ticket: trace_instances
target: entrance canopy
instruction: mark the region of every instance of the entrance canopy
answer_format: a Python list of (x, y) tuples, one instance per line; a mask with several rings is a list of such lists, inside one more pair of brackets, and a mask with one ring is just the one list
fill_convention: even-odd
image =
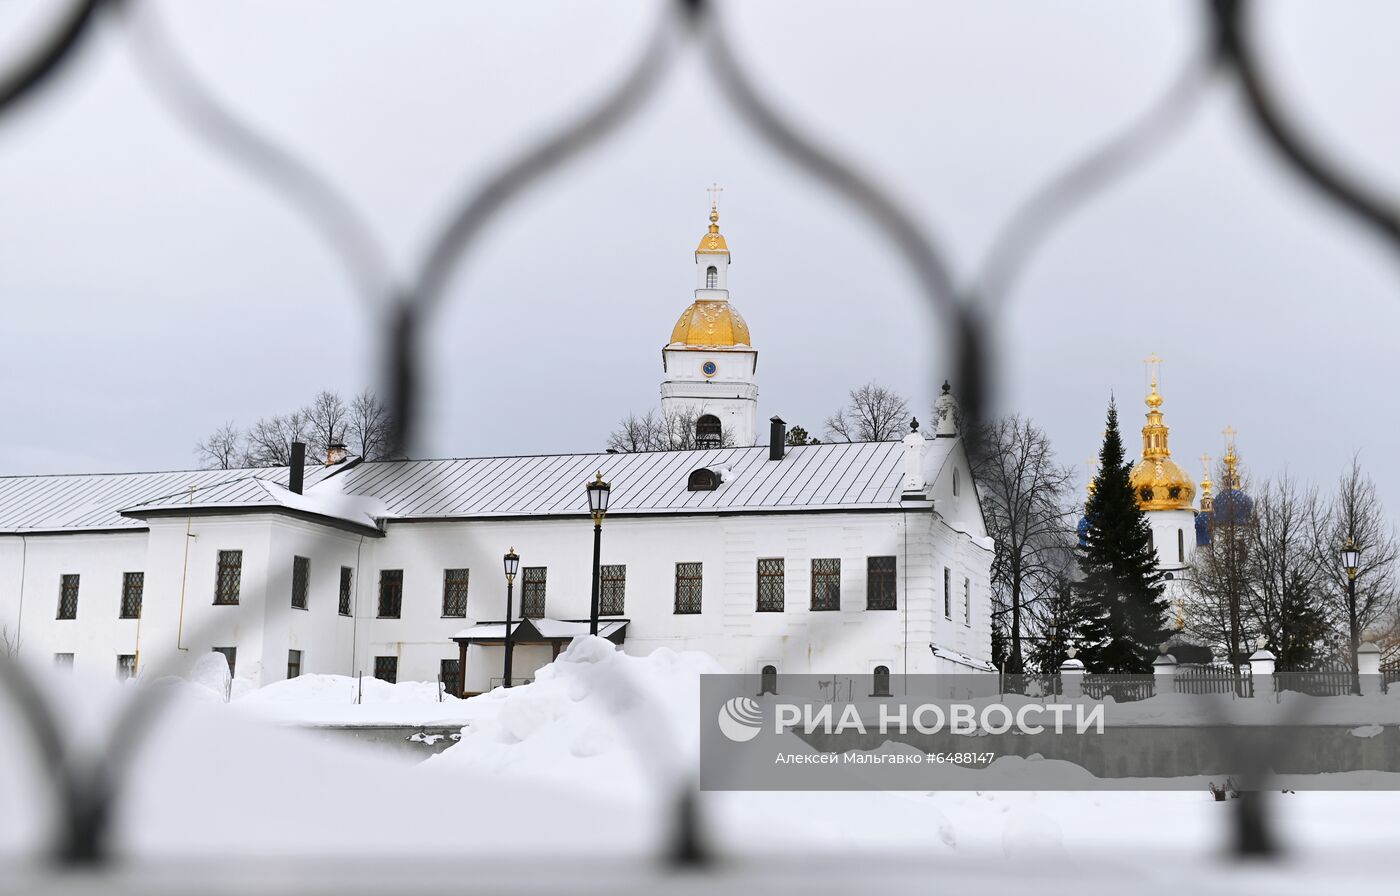
[[(546, 618), (528, 619), (512, 622), (512, 641), (515, 645), (534, 644), (550, 644), (557, 648), (576, 637), (589, 634), (590, 624), (588, 620), (558, 620)], [(451, 639), (460, 645), (499, 646), (504, 644), (506, 629), (505, 621), (483, 621), (455, 633)], [(628, 618), (599, 618), (598, 635), (618, 645), (624, 642)]]

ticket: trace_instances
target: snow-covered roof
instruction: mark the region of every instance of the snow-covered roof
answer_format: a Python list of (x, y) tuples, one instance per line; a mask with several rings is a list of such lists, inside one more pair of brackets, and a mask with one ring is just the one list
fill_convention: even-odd
[[(590, 621), (560, 620), (545, 618), (533, 618), (516, 621), (513, 626), (513, 639), (532, 640), (537, 637), (547, 640), (571, 638), (590, 635)], [(468, 627), (451, 636), (451, 640), (482, 641), (499, 641), (505, 638), (505, 621), (481, 622)], [(603, 618), (599, 620), (598, 636), (616, 641), (627, 627), (629, 619)]]
[[(344, 494), (374, 497), (390, 519), (423, 519), (583, 514), (588, 512), (584, 484), (598, 470), (611, 485), (609, 514), (655, 514), (791, 510), (896, 508), (900, 505), (904, 447), (898, 442), (824, 444), (789, 447), (783, 460), (770, 461), (768, 446), (623, 454), (583, 454), (362, 463), (332, 480)], [(925, 466), (935, 474), (941, 467), (956, 440), (936, 439), (926, 442)], [(700, 468), (725, 471), (715, 490), (691, 491), (687, 488), (689, 473)]]
[[(622, 454), (599, 453), (406, 461), (352, 462), (332, 467), (308, 467), (301, 496), (287, 491), (287, 468), (151, 473), (0, 477), (0, 532), (27, 533), (143, 528), (145, 517), (182, 512), (247, 512), (264, 508), (323, 518), (339, 525), (377, 529), (381, 521), (580, 515), (588, 513), (583, 485), (599, 470), (612, 486), (609, 515), (892, 509), (901, 507), (904, 447), (899, 441), (791, 446), (782, 460), (770, 460), (768, 446)], [(934, 481), (957, 440), (932, 438), (925, 445), (925, 468), (929, 482)], [(719, 473), (721, 480), (714, 490), (688, 490), (689, 474), (702, 467)]]
[[(261, 481), (286, 486), (289, 470), (282, 468), (18, 476), (0, 477), (0, 532), (17, 533), (59, 532), (146, 528), (141, 520), (121, 516), (121, 511), (139, 505), (165, 502), (190, 503), (190, 489), (194, 487), (196, 500), (202, 503), (215, 492), (227, 500), (247, 499), (261, 491)], [(325, 477), (327, 469), (319, 465), (305, 468), (304, 483), (310, 487)]]

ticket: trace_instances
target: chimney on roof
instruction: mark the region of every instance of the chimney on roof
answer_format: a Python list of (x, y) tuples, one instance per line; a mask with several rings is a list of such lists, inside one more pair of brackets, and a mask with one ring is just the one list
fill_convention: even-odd
[(344, 463), (348, 457), (348, 451), (346, 446), (341, 443), (336, 443), (329, 446), (325, 461), (325, 466), (330, 467)]
[(770, 419), (770, 449), (769, 460), (774, 461), (780, 461), (785, 457), (786, 430), (785, 423), (779, 416), (775, 416)]
[(289, 468), (289, 490), (296, 494), (302, 494), (306, 449), (305, 443), (298, 441), (292, 441)]

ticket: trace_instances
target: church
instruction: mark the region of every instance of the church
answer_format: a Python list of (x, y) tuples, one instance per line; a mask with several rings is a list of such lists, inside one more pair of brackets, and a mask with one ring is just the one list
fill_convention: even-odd
[[(475, 694), (503, 684), (506, 624), (512, 626), (513, 683), (523, 683), (589, 626), (593, 564), (593, 526), (584, 484), (601, 476), (611, 493), (601, 535), (600, 634), (632, 654), (666, 648), (706, 651), (732, 672), (871, 675), (877, 684), (892, 674), (990, 670), (991, 548), (948, 389), (938, 400), (936, 433), (927, 438), (914, 426), (903, 441), (790, 445), (778, 415), (759, 425), (756, 342), (730, 298), (730, 252), (714, 203), (694, 256), (694, 291), (662, 350), (661, 410), (694, 426), (693, 450), (368, 462), (333, 451), (325, 466), (0, 477), (0, 628), (22, 656), (118, 677), (185, 674), (199, 656), (221, 651), (245, 688), (307, 673), (363, 674), (389, 680), (442, 680), (452, 693)], [(519, 558), (507, 579), (507, 555)]]

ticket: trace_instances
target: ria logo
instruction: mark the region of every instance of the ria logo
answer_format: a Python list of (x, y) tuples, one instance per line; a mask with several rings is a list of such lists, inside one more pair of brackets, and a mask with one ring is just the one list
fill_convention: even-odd
[(762, 707), (754, 700), (748, 697), (735, 697), (730, 699), (719, 708), (718, 724), (722, 733), (733, 742), (742, 743), (753, 739), (760, 733), (763, 717)]

